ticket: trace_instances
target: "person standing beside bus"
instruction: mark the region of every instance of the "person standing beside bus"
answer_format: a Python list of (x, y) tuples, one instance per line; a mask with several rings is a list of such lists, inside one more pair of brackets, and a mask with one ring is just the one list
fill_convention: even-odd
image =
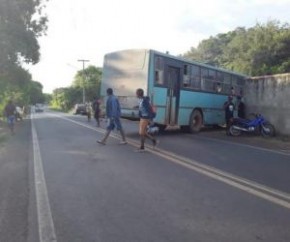
[(99, 140), (97, 140), (98, 143), (104, 145), (106, 144), (106, 141), (110, 134), (112, 130), (116, 127), (120, 132), (122, 139), (123, 140), (119, 143), (122, 144), (127, 144), (127, 143), (124, 132), (121, 122), (120, 118), (121, 116), (121, 110), (119, 102), (117, 97), (113, 95), (113, 89), (108, 87), (107, 92), (107, 96), (108, 96), (106, 104), (106, 117), (107, 117), (109, 124), (108, 122), (107, 130), (103, 139)]
[(148, 134), (147, 129), (148, 126), (152, 119), (154, 118), (153, 115), (152, 105), (150, 104), (149, 97), (144, 97), (144, 90), (140, 88), (136, 90), (136, 96), (140, 99), (139, 108), (139, 115), (140, 119), (139, 128), (140, 142), (141, 142), (140, 146), (141, 147), (136, 150), (136, 152), (141, 152), (145, 151), (145, 143), (146, 137), (150, 139), (153, 143), (153, 147), (154, 149), (157, 144), (157, 140), (152, 136)]
[(242, 98), (243, 97), (239, 96), (237, 98), (237, 103), (238, 117), (244, 119), (246, 118), (245, 115), (246, 117), (245, 112), (245, 105), (243, 101), (242, 102)]
[(234, 110), (235, 106), (233, 102), (233, 98), (232, 96), (228, 96), (228, 100), (224, 103), (223, 107), (225, 112), (226, 130), (226, 134), (229, 135), (230, 133), (229, 134), (229, 129), (233, 120), (234, 114)]

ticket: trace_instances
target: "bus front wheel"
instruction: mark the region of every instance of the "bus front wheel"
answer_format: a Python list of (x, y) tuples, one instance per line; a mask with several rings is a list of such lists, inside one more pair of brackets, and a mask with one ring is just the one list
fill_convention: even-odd
[(201, 112), (198, 110), (194, 110), (191, 115), (190, 118), (189, 129), (190, 133), (196, 133), (200, 131), (203, 123), (203, 118)]

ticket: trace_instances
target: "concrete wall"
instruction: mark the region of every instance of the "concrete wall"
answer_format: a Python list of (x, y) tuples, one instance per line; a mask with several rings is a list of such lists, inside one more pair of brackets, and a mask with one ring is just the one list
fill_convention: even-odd
[(290, 73), (282, 74), (267, 76), (253, 77), (247, 80), (246, 84), (244, 100), (246, 105), (246, 110), (247, 114), (253, 112), (260, 113), (275, 126), (277, 133), (281, 135), (290, 135)]

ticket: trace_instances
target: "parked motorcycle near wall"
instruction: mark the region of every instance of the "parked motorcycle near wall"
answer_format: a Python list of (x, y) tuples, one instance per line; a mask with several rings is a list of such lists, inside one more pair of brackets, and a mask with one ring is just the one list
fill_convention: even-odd
[(261, 134), (264, 137), (271, 137), (275, 135), (275, 127), (270, 123), (260, 114), (256, 114), (255, 118), (250, 120), (246, 119), (235, 118), (229, 130), (231, 135), (234, 136), (238, 136), (242, 134), (242, 132), (253, 133)]

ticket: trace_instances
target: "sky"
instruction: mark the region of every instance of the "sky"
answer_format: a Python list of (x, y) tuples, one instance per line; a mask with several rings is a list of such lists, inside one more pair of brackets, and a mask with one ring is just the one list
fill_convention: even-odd
[(39, 63), (33, 66), (27, 66), (34, 80), (42, 83), (44, 93), (51, 93), (55, 88), (71, 86), (76, 72), (83, 69), (83, 64), (80, 60), (84, 59), (89, 61), (85, 63), (85, 67), (91, 65), (102, 67), (105, 54), (119, 50), (137, 48), (146, 48), (177, 55), (186, 53), (192, 47), (197, 47), (201, 41), (217, 34), (231, 31), (239, 27), (251, 28), (258, 23), (263, 24), (270, 20), (277, 20), (283, 23), (290, 22), (290, 0), (180, 0), (176, 1), (162, 0), (67, 0), (49, 0), (46, 6), (45, 12), (49, 18), (47, 34), (39, 38), (41, 58)]

